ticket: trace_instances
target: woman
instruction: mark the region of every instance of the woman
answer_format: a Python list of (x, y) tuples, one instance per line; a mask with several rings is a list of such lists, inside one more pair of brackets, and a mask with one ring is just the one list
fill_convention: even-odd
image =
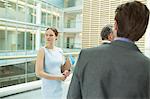
[[(42, 85), (41, 90), (42, 88), (42, 94), (44, 99), (61, 99), (62, 97), (62, 89), (61, 82), (65, 80), (68, 75), (69, 77), (69, 70), (67, 70), (61, 69), (62, 65), (64, 65), (65, 62), (63, 56), (63, 51), (59, 48), (55, 46), (55, 41), (57, 40), (58, 34), (57, 30), (54, 28), (47, 28), (46, 31), (45, 35), (46, 45), (40, 49), (37, 56), (36, 65), (36, 72), (37, 76), (41, 77), (42, 79)], [(67, 67), (66, 69), (68, 69)]]

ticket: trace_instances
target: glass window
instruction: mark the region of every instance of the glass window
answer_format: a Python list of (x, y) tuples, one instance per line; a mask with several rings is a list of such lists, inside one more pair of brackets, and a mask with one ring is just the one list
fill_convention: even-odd
[(75, 0), (75, 6), (77, 6), (82, 5), (83, 0)]
[(24, 77), (25, 71), (25, 63), (20, 63), (22, 64), (16, 64), (12, 65), (2, 66), (0, 68), (0, 87), (4, 87), (14, 85), (21, 83), (24, 83), (25, 81), (25, 75)]
[(17, 43), (18, 41), (17, 46), (18, 49), (16, 50), (24, 50), (24, 46), (25, 48), (24, 43), (25, 32), (21, 31), (18, 31), (17, 34), (18, 34), (17, 38), (18, 36)]
[(19, 21), (23, 21), (24, 23), (25, 19), (25, 5), (18, 4), (18, 7), (17, 16), (18, 14), (17, 19)]
[(65, 0), (64, 3), (65, 7), (71, 7), (75, 6), (75, 1), (77, 0)]
[(53, 15), (53, 22), (52, 26), (56, 27), (56, 17), (57, 16)]
[(45, 37), (44, 30), (41, 34), (41, 46), (44, 46), (45, 44)]
[(76, 14), (66, 14), (64, 18), (65, 22), (64, 23), (64, 27), (67, 28), (75, 28), (76, 26)]
[(59, 25), (60, 21), (59, 23), (60, 19), (61, 18), (57, 17), (57, 26), (59, 29)]
[(27, 22), (32, 23), (34, 23), (35, 25), (36, 19), (36, 13), (35, 9), (31, 8), (28, 7), (27, 10)]
[[(0, 25), (0, 50), (4, 51), (5, 49), (6, 51), (6, 42), (7, 44), (6, 39), (7, 41), (6, 34), (6, 27), (4, 25)], [(1, 23), (1, 22), (0, 21), (0, 23)]]
[(9, 19), (16, 20), (16, 14), (17, 16), (16, 9), (16, 3), (14, 2), (9, 1), (4, 4), (7, 6), (7, 10), (6, 13), (7, 13), (6, 17)]
[(5, 31), (4, 30), (0, 30), (0, 50), (5, 50), (7, 48), (5, 46), (6, 42), (6, 38)]
[(41, 23), (42, 25), (46, 25), (46, 13), (44, 12), (42, 12), (42, 18)]
[(35, 0), (27, 0), (28, 4), (35, 5)]
[[(35, 48), (35, 34), (36, 33), (32, 32), (32, 30), (31, 30), (27, 32), (22, 31), (18, 31), (18, 37), (17, 41), (18, 39), (17, 43), (18, 41), (17, 47), (18, 49), (16, 50), (25, 50), (25, 45), (23, 44), (27, 44), (26, 45), (26, 50), (34, 50)], [(26, 39), (25, 38), (25, 33), (26, 35)], [(26, 41), (26, 43), (24, 42)]]
[(37, 80), (37, 78), (35, 74), (35, 61), (30, 61), (32, 62), (27, 62), (27, 81), (29, 82)]
[(31, 32), (27, 32), (26, 39), (26, 49), (28, 50), (32, 50), (32, 43), (33, 39), (32, 36), (33, 36)]
[(67, 37), (66, 42), (66, 48), (74, 48), (74, 38), (72, 37)]
[(25, 2), (27, 0), (19, 0), (17, 1)]
[(36, 35), (35, 28), (32, 32), (32, 50), (35, 50), (36, 44)]
[(6, 47), (7, 45), (7, 50), (11, 50), (12, 51), (17, 50), (17, 35), (16, 30), (17, 29), (13, 28), (8, 27), (7, 30), (8, 28), (7, 33), (7, 43)]
[[(0, 66), (0, 88), (14, 85), (24, 83), (27, 81), (28, 82), (34, 81), (40, 79), (36, 77), (35, 72), (35, 62), (34, 60), (32, 61), (26, 62), (17, 64), (2, 66)], [(12, 59), (18, 61), (20, 60), (17, 59)], [(26, 68), (27, 65), (27, 70)], [(27, 72), (27, 76), (26, 74)]]
[(64, 0), (64, 7), (66, 8), (67, 7), (71, 7), (78, 6), (82, 5), (83, 0)]
[(41, 6), (43, 10), (46, 10), (47, 6), (46, 3), (41, 2)]
[(53, 25), (51, 24), (52, 20), (52, 15), (49, 13), (48, 12), (47, 19), (47, 25), (49, 26)]
[(0, 18), (6, 18), (6, 13), (7, 15), (6, 10), (7, 7), (6, 6), (6, 1), (2, 0), (4, 1), (0, 1), (0, 9), (1, 15), (0, 13)]

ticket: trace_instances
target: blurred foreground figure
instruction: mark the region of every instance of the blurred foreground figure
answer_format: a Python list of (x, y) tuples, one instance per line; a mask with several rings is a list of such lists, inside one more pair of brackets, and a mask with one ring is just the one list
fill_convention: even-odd
[(150, 63), (150, 59), (145, 56), (144, 56), (135, 44), (135, 41), (138, 41), (144, 34), (146, 30), (148, 24), (149, 16), (149, 11), (147, 7), (143, 4), (137, 1), (133, 1), (135, 2), (129, 2), (121, 5), (117, 7), (115, 17), (114, 31), (113, 31), (115, 38), (111, 43), (112, 44), (104, 44), (98, 47), (94, 48), (86, 49), (81, 51), (78, 59), (70, 86), (68, 93), (67, 99), (150, 99), (149, 95), (150, 81), (149, 73)]

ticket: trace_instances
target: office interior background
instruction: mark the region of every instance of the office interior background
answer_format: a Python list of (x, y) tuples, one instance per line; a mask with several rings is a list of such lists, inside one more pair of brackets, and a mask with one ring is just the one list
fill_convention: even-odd
[[(35, 76), (35, 66), (36, 54), (40, 47), (44, 46), (45, 43), (44, 38), (44, 34), (47, 27), (56, 27), (59, 32), (59, 37), (55, 45), (63, 49), (64, 53), (68, 53), (72, 54), (75, 52), (79, 52), (83, 48), (89, 48), (97, 46), (101, 44), (100, 32), (103, 27), (107, 24), (114, 24), (114, 19), (115, 11), (116, 7), (122, 3), (129, 1), (134, 1), (132, 0), (0, 0), (0, 89), (4, 89), (13, 86), (25, 83), (26, 85), (30, 82), (37, 81), (40, 79)], [(150, 34), (149, 32), (150, 28), (149, 25), (145, 35), (136, 43), (144, 54), (150, 57)], [(137, 0), (145, 3), (150, 8), (150, 0)], [(77, 54), (73, 56), (77, 58)]]

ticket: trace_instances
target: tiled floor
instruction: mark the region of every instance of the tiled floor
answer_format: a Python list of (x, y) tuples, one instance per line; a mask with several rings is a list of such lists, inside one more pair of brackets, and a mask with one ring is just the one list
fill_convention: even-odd
[(6, 97), (0, 99), (42, 99), (41, 93), (39, 88), (38, 90), (34, 90), (22, 93), (16, 94), (17, 95), (13, 95)]

